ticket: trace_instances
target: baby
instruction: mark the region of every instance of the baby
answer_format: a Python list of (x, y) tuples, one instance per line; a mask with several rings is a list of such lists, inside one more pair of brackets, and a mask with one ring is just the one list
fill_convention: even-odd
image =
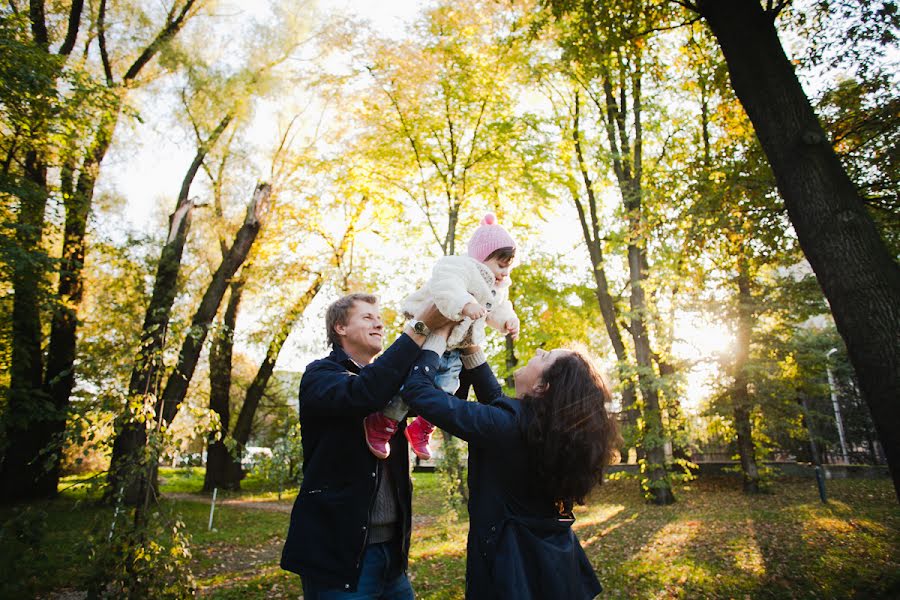
[[(473, 345), (484, 345), (486, 324), (517, 339), (519, 331), (519, 321), (508, 298), (509, 276), (516, 251), (515, 241), (504, 228), (499, 225), (494, 213), (487, 213), (469, 241), (467, 256), (444, 256), (435, 263), (430, 281), (403, 301), (402, 309), (408, 318), (432, 302), (443, 315), (453, 321), (460, 321), (452, 330), (447, 340), (447, 348), (441, 359), (435, 382), (445, 391), (452, 394), (457, 392), (462, 364), (460, 349)], [(408, 408), (398, 395), (382, 411), (368, 415), (364, 421), (366, 441), (371, 453), (384, 460), (390, 453), (389, 440), (396, 431), (398, 421), (406, 416)], [(405, 434), (415, 454), (424, 461), (431, 457), (429, 442), (434, 426), (421, 417), (416, 417), (406, 429)]]

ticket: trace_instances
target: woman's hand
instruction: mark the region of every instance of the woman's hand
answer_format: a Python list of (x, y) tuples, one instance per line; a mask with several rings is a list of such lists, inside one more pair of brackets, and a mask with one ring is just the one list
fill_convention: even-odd
[(460, 349), (460, 353), (464, 355), (470, 355), (475, 354), (481, 350), (479, 345), (472, 345)]
[(511, 336), (513, 341), (517, 340), (519, 335), (520, 327), (520, 322), (517, 317), (513, 317), (506, 321), (504, 325), (505, 330), (507, 334)]

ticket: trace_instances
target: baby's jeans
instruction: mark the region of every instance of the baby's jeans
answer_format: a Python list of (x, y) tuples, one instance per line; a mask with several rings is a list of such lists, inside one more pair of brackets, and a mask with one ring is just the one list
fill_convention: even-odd
[[(438, 369), (434, 382), (447, 393), (452, 394), (456, 392), (460, 384), (459, 378), (462, 368), (459, 348), (444, 352), (440, 359)], [(396, 421), (404, 419), (408, 413), (409, 407), (398, 394), (388, 404), (381, 412), (385, 416)]]

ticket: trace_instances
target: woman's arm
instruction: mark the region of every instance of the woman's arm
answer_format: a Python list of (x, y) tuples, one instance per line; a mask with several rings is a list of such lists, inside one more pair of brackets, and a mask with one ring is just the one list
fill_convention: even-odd
[(476, 398), (480, 403), (490, 403), (499, 398), (503, 395), (501, 386), (491, 368), (487, 364), (485, 355), (479, 346), (472, 346), (461, 350), (461, 358), (464, 368), (460, 376), (460, 388), (474, 387)]
[[(434, 379), (439, 363), (438, 355), (430, 351), (423, 351), (413, 368), (405, 383), (401, 394), (404, 400), (419, 414), (437, 426), (470, 443), (485, 446), (501, 444), (506, 440), (518, 435), (517, 419), (518, 403), (507, 401), (499, 393), (494, 399), (499, 401), (492, 404), (484, 404), (468, 402), (447, 393), (435, 386)], [(491, 371), (485, 364), (483, 368)]]

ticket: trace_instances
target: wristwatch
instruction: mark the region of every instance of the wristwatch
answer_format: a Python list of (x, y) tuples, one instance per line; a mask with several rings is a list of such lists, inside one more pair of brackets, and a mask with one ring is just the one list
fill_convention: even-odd
[(421, 335), (426, 337), (431, 333), (430, 330), (424, 322), (420, 320), (410, 319), (407, 324), (416, 334)]

